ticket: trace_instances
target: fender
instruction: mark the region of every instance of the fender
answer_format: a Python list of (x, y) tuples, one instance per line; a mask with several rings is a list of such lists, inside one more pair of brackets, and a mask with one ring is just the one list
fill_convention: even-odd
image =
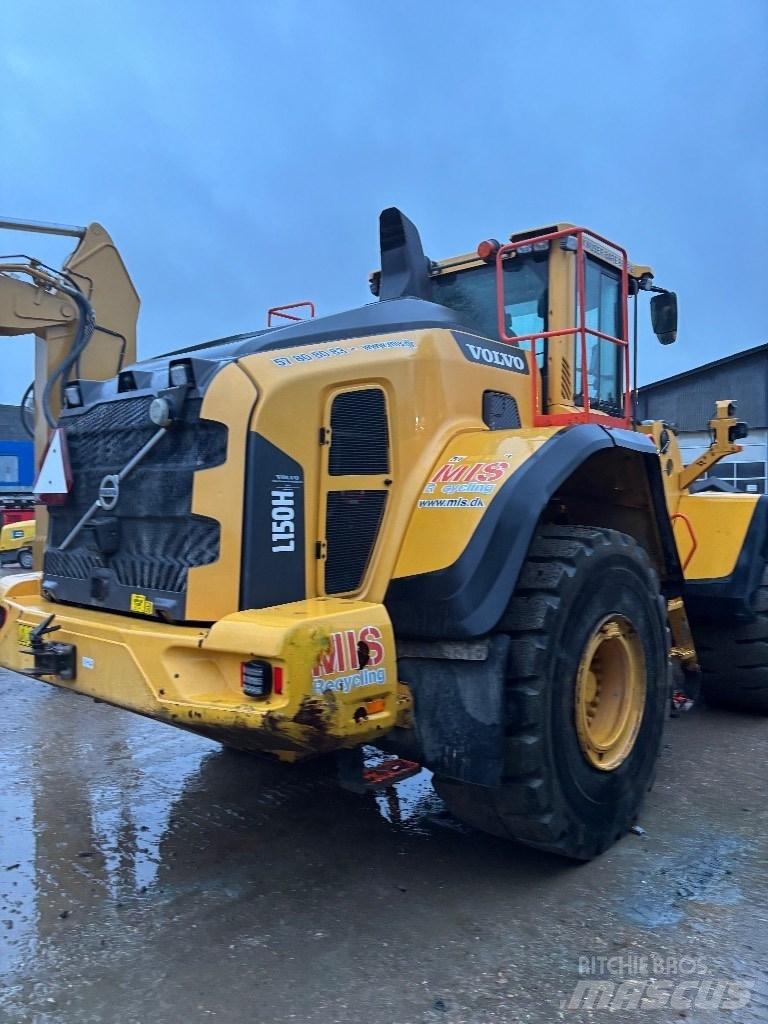
[[(670, 595), (682, 593), (682, 573), (666, 505), (659, 458), (653, 443), (645, 436), (628, 430), (610, 429), (593, 423), (573, 425), (554, 434), (511, 474), (488, 505), (460, 556), (451, 564), (438, 570), (393, 579), (385, 603), (399, 635), (423, 638), (466, 638), (484, 635), (495, 629), (511, 598), (535, 530), (550, 500), (569, 482), (580, 480), (579, 514), (575, 522), (618, 529), (633, 534), (645, 546), (660, 575), (664, 591)], [(616, 451), (641, 462), (643, 472), (637, 473), (637, 463), (626, 478), (635, 492), (624, 508), (612, 500), (611, 476), (600, 468), (599, 460)], [(598, 462), (586, 465), (597, 456)]]
[(683, 591), (686, 607), (694, 619), (750, 618), (754, 612), (754, 599), (768, 563), (768, 495), (762, 495), (757, 499), (754, 511), (745, 534), (737, 560), (732, 572), (726, 576), (712, 579), (687, 579)]

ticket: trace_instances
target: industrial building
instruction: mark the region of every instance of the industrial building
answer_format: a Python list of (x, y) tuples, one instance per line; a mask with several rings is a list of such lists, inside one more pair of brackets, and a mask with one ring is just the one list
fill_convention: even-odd
[(677, 430), (684, 461), (688, 463), (704, 451), (710, 444), (708, 423), (714, 414), (716, 400), (732, 399), (737, 401), (737, 417), (749, 424), (749, 437), (739, 442), (744, 447), (741, 453), (724, 459), (710, 470), (708, 477), (716, 477), (739, 490), (754, 493), (766, 493), (766, 463), (768, 459), (768, 344), (763, 344), (639, 388), (638, 397), (639, 419), (661, 419), (673, 425)]
[(35, 470), (33, 441), (22, 425), (20, 407), (15, 405), (0, 404), (0, 495), (31, 493)]

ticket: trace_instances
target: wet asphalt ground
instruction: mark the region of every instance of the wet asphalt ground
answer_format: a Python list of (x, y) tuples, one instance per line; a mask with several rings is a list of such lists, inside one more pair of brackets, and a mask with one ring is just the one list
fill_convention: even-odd
[[(768, 1021), (767, 720), (701, 708), (668, 723), (659, 778), (640, 819), (646, 835), (628, 835), (600, 859), (580, 867), (464, 829), (447, 816), (425, 772), (384, 795), (352, 795), (315, 766), (285, 768), (226, 751), (210, 742), (4, 671), (0, 677), (0, 1022), (10, 1024), (259, 1022), (317, 1024), (440, 1024), (533, 1021)], [(694, 982), (663, 1009), (645, 1010), (617, 987), (625, 979)], [(585, 978), (609, 983), (603, 1010), (575, 987)], [(729, 993), (742, 1003), (741, 1009), (706, 1008)]]

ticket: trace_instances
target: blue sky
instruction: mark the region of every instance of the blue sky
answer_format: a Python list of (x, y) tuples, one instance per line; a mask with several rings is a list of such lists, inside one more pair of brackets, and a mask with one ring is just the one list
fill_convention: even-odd
[[(583, 223), (627, 246), (634, 261), (654, 265), (658, 282), (679, 292), (681, 323), (678, 345), (662, 350), (645, 327), (639, 377), (649, 380), (768, 340), (763, 252), (768, 236), (768, 4), (763, 0), (651, 0), (635, 5), (608, 0), (359, 2), (334, 0), (96, 2), (4, 4), (0, 17), (0, 215), (72, 223), (100, 220), (114, 236), (142, 298), (138, 348), (142, 356), (263, 325), (268, 306), (310, 297), (327, 313), (368, 301), (367, 273), (377, 265), (377, 214), (383, 206), (398, 205), (419, 225), (428, 255), (437, 258), (474, 248), (480, 239), (562, 219)], [(0, 401), (16, 401), (32, 373), (32, 346), (17, 339), (6, 339)], [(0, 241), (0, 252), (26, 251), (58, 263), (67, 241), (9, 235)]]

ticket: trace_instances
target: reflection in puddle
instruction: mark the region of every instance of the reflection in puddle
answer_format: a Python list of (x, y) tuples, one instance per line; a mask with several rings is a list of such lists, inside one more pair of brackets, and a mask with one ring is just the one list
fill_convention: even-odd
[[(419, 773), (375, 794), (376, 805), (383, 818), (392, 825), (422, 835), (429, 834), (430, 816), (440, 812), (444, 806), (432, 787), (432, 773), (423, 768)], [(383, 755), (376, 747), (365, 747), (365, 759), (367, 765), (377, 765), (392, 755)]]
[[(424, 771), (382, 792), (356, 795), (338, 789), (332, 765), (322, 761), (291, 767), (225, 751), (216, 744), (56, 691), (2, 676), (0, 688), (11, 686), (22, 695), (15, 731), (5, 740), (0, 760), (5, 785), (0, 804), (0, 971), (11, 973), (33, 960), (55, 970), (52, 951), (65, 929), (76, 929), (79, 936), (98, 926), (108, 935), (114, 925), (103, 922), (104, 914), (125, 914), (143, 898), (166, 901), (183, 898), (202, 884), (225, 899), (239, 899), (252, 888), (256, 866), (261, 872), (293, 858), (300, 885), (302, 870), (321, 869), (324, 862), (341, 863), (354, 849), (356, 832), (375, 847), (402, 833), (427, 838), (443, 805), (432, 789), (430, 772)], [(383, 756), (372, 747), (366, 754), (374, 762)]]
[(419, 774), (400, 782), (384, 791), (376, 793), (376, 803), (381, 814), (392, 825), (425, 835), (430, 831), (428, 825), (429, 820), (428, 815), (434, 814), (442, 808), (442, 803), (432, 787), (432, 773), (423, 769)]
[(34, 950), (36, 927), (35, 874), (34, 868), (35, 838), (31, 823), (35, 819), (31, 793), (19, 790), (14, 772), (11, 767), (5, 774), (0, 801), (0, 971), (4, 971), (13, 965), (15, 947)]
[[(91, 703), (33, 684), (34, 693), (10, 676), (19, 692), (18, 730), (5, 736), (0, 761), (3, 783), (0, 814), (0, 970), (8, 971), (41, 954), (40, 942), (74, 924), (81, 927), (95, 895), (115, 902), (129, 894), (141, 893), (156, 880), (159, 848), (174, 802), (211, 748), (205, 740), (195, 746), (184, 737), (181, 752), (172, 750), (174, 742), (158, 742), (157, 729), (149, 723), (93, 707)], [(67, 702), (67, 717), (60, 720), (56, 712)]]

